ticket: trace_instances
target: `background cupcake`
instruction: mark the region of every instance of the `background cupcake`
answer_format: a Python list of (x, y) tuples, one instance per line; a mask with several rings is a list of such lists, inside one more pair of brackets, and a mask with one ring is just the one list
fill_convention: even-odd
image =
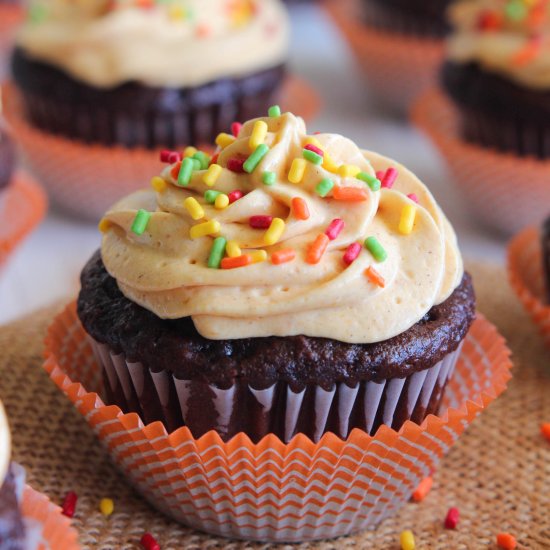
[(247, 122), (235, 138), (218, 138), (221, 148), (208, 167), (196, 165), (190, 157), (168, 168), (152, 182), (154, 190), (140, 192), (122, 200), (107, 213), (100, 226), (104, 233), (101, 255), (96, 254), (83, 271), (78, 313), (103, 365), (107, 402), (119, 405), (125, 412), (138, 412), (147, 423), (161, 419), (170, 431), (187, 425), (196, 438), (214, 428), (225, 441), (242, 431), (255, 442), (271, 432), (287, 442), (298, 432), (316, 441), (329, 430), (345, 439), (354, 427), (374, 434), (382, 424), (398, 430), (408, 418), (420, 423), (426, 415), (436, 412), (474, 314), (474, 299), (470, 278), (464, 274), (454, 232), (425, 186), (409, 171), (386, 158), (358, 149), (351, 141), (333, 134), (308, 135), (302, 120), (272, 108), (270, 117)]

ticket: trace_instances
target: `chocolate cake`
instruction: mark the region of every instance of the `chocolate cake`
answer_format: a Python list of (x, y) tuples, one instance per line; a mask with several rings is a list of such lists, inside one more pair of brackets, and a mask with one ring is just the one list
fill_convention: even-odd
[(8, 474), (4, 482), (0, 487), (0, 550), (24, 550), (25, 534), (24, 526), (16, 493), (16, 489), (12, 467), (10, 467)]
[(0, 123), (0, 191), (6, 187), (11, 180), (15, 163), (15, 148), (13, 143), (10, 139)]
[(543, 225), (541, 234), (542, 244), (542, 251), (543, 271), (545, 279), (546, 284), (547, 296), (547, 303), (550, 303), (550, 216)]

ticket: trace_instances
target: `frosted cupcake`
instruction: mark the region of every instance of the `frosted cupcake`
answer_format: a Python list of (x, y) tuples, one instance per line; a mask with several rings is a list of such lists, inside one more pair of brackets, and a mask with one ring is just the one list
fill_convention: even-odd
[(387, 158), (360, 149), (348, 139), (334, 134), (309, 135), (301, 119), (272, 107), (268, 117), (246, 122), (235, 138), (224, 134), (217, 138), (219, 149), (213, 158), (188, 158), (168, 167), (152, 181), (153, 189), (132, 194), (109, 209), (99, 226), (104, 233), (101, 252), (94, 255), (83, 271), (77, 312), (104, 369), (105, 400), (127, 412), (138, 412), (146, 423), (161, 419), (169, 431), (187, 425), (196, 438), (213, 429), (225, 440), (243, 431), (254, 441), (272, 433), (287, 441), (300, 432), (316, 441), (328, 431), (345, 438), (355, 427), (374, 434), (382, 424), (398, 430), (408, 418), (419, 423), (430, 413), (436, 413), (474, 314), (475, 303), (470, 277), (465, 273), (453, 230), (426, 187), (408, 170)]

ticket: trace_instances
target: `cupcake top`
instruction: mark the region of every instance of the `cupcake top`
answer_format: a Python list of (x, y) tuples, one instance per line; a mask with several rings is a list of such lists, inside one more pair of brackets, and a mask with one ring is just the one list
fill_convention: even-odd
[[(463, 266), (453, 230), (426, 187), (409, 170), (377, 154), (360, 150), (352, 141), (335, 134), (308, 135), (302, 119), (272, 107), (270, 116), (233, 127), (237, 138), (223, 133), (218, 138), (219, 150), (211, 160), (205, 153), (187, 149), (185, 159), (167, 167), (152, 183), (154, 189), (133, 194), (114, 205), (101, 222), (103, 262), (126, 297), (165, 319), (191, 316), (199, 333), (209, 339), (299, 335), (325, 337), (352, 343), (373, 343), (400, 334), (422, 319), (429, 310), (449, 297), (462, 278)], [(163, 159), (176, 160), (178, 153), (163, 152)]]
[(460, 63), (476, 62), (486, 70), (500, 74), (519, 84), (536, 89), (546, 89), (550, 87), (550, 4), (545, 0), (461, 0), (450, 7), (449, 15), (454, 31), (448, 42), (448, 58), (452, 61)]
[(223, 77), (237, 77), (283, 63), (286, 58), (289, 39), (289, 24), (286, 11), (280, 0), (144, 0), (33, 0), (27, 21), (23, 26), (18, 37), (18, 45), (29, 55), (63, 70), (74, 78), (95, 87), (106, 88), (134, 81), (150, 86), (167, 87), (198, 86)]
[(11, 439), (5, 411), (1, 401), (0, 402), (0, 487), (2, 486), (7, 474), (10, 461), (11, 447)]

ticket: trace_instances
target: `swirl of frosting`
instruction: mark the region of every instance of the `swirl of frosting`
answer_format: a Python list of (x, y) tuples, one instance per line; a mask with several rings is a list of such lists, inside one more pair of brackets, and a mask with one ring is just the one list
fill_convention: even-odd
[(550, 85), (550, 4), (547, 0), (537, 0), (533, 2), (519, 0), (512, 2), (508, 0), (462, 0), (452, 5), (448, 13), (454, 31), (448, 39), (447, 58), (458, 63), (476, 62), (486, 70), (500, 74), (517, 83), (536, 89), (548, 89)]
[(113, 87), (133, 80), (149, 86), (170, 87), (198, 86), (220, 78), (242, 76), (255, 71), (277, 66), (286, 60), (289, 40), (289, 25), (287, 13), (280, 0), (174, 0), (145, 2), (134, 0), (47, 0), (34, 0), (30, 17), (19, 33), (17, 43), (30, 56), (58, 67), (80, 81), (99, 88)]
[[(235, 140), (227, 139), (216, 161), (221, 170), (213, 188), (204, 183), (205, 170), (195, 170), (182, 187), (177, 165), (165, 169), (157, 192), (144, 190), (126, 197), (109, 210), (101, 224), (103, 231), (102, 260), (126, 297), (166, 319), (191, 316), (199, 333), (210, 339), (230, 339), (252, 337), (302, 335), (330, 338), (355, 344), (382, 341), (403, 332), (420, 320), (434, 305), (443, 302), (458, 285), (464, 271), (454, 232), (426, 187), (408, 170), (387, 158), (361, 150), (348, 139), (334, 134), (307, 135), (303, 120), (289, 113), (246, 122)], [(238, 244), (243, 255), (253, 256), (252, 251), (265, 250), (268, 259), (236, 269), (215, 269), (207, 267), (214, 240), (218, 235)], [(266, 240), (266, 229), (251, 227), (251, 217), (259, 215), (284, 220), (284, 229), (275, 242)], [(251, 154), (258, 125), (264, 127), (264, 155), (256, 166), (248, 167), (249, 173), (238, 168)], [(239, 189), (244, 195), (227, 207), (216, 208), (202, 197), (213, 189), (227, 195)], [(220, 223), (208, 235), (191, 239), (193, 226), (214, 221)], [(374, 172), (391, 169), (384, 175), (399, 173), (392, 188), (380, 186)], [(343, 220), (343, 228), (332, 240), (321, 237), (334, 220)], [(132, 230), (141, 210), (148, 212), (146, 228), (139, 236)], [(410, 231), (400, 232), (401, 219), (406, 211), (414, 213), (414, 225)], [(294, 260), (278, 265), (272, 260), (280, 250), (293, 250)], [(374, 237), (388, 258), (362, 246), (368, 237)], [(316, 240), (329, 244), (317, 260), (309, 256)], [(201, 210), (194, 221), (186, 206), (188, 198), (195, 198)], [(342, 258), (351, 244), (359, 254), (349, 266)], [(322, 165), (304, 150), (306, 145), (323, 155)], [(308, 216), (294, 209), (296, 198), (307, 204)], [(289, 182), (289, 174), (302, 162), (302, 173)], [(319, 186), (320, 182), (335, 184), (327, 195)], [(264, 183), (265, 173), (273, 175), (274, 182)]]

